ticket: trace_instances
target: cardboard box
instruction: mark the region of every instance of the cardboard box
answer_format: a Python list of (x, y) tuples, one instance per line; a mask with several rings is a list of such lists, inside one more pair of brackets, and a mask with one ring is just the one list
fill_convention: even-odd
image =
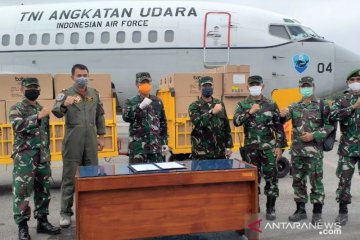
[(239, 102), (245, 99), (245, 97), (223, 97), (223, 102), (225, 106), (227, 114), (229, 118), (233, 116), (235, 112), (238, 102)]
[(202, 95), (199, 88), (199, 79), (204, 76), (209, 76), (213, 77), (214, 83), (214, 95), (222, 95), (222, 84), (223, 78), (222, 74), (218, 73), (207, 73), (202, 72), (198, 73), (176, 73), (166, 76), (166, 79), (168, 79), (169, 88), (175, 89), (175, 97), (198, 97)]
[[(48, 109), (51, 111), (55, 102), (55, 100), (54, 99), (51, 99), (47, 100), (38, 100), (39, 104), (43, 106), (43, 107)], [(8, 116), (8, 114), (11, 107), (12, 106), (16, 104), (19, 100), (7, 100), (5, 106), (6, 104), (6, 112)], [(61, 122), (65, 121), (65, 118), (58, 118), (54, 115), (51, 112), (50, 114), (50, 122)], [(7, 123), (10, 123), (9, 119), (7, 115), (6, 124)]]
[(21, 82), (23, 78), (30, 77), (34, 77), (38, 78), (41, 89), (41, 93), (40, 94), (39, 99), (53, 99), (54, 97), (53, 84), (53, 80), (51, 74), (0, 74), (0, 81), (1, 85), (0, 92), (0, 100), (19, 100), (24, 96), (21, 92)]
[(7, 114), (5, 104), (6, 106), (5, 101), (0, 101), (0, 124), (3, 124), (7, 122), (6, 119)]
[(102, 101), (105, 114), (104, 117), (105, 115), (105, 120), (112, 120), (113, 118), (113, 108), (112, 103), (113, 99), (111, 98), (102, 98), (101, 101)]
[(223, 89), (224, 96), (248, 96), (249, 92), (247, 86), (247, 80), (249, 76), (249, 73), (225, 73), (224, 76), (224, 82)]
[[(109, 74), (90, 74), (89, 84), (88, 86), (95, 89), (100, 92), (99, 93), (101, 98), (111, 98), (112, 96), (111, 79), (111, 75)], [(74, 82), (69, 74), (56, 74), (54, 77), (54, 83), (55, 95), (56, 95), (64, 89), (66, 89), (72, 86), (73, 86)]]
[(199, 97), (190, 96), (192, 97), (176, 97), (175, 100), (175, 117), (178, 118), (184, 118), (189, 117), (188, 113), (188, 109), (191, 103), (199, 99), (197, 98)]
[(222, 66), (210, 69), (207, 69), (203, 72), (216, 73), (235, 73), (250, 72), (250, 66), (248, 65), (226, 65)]

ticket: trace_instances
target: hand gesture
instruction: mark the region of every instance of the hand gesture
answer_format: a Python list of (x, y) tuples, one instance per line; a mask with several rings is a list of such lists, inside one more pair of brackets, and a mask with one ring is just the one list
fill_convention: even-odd
[(71, 96), (67, 96), (63, 104), (65, 107), (70, 105), (74, 104), (75, 100), (75, 97)]
[(213, 114), (216, 115), (222, 111), (222, 105), (220, 104), (215, 104), (215, 105), (212, 111)]
[(311, 133), (306, 132), (299, 138), (304, 142), (309, 142), (314, 140), (313, 134)]
[(284, 108), (286, 109), (282, 109), (280, 112), (280, 116), (282, 117), (284, 117), (289, 113), (289, 109), (288, 108)]
[(37, 118), (40, 120), (45, 117), (49, 116), (50, 112), (47, 108), (43, 108), (38, 114)]
[(250, 114), (254, 114), (255, 113), (259, 110), (260, 110), (260, 105), (258, 104), (253, 104), (250, 110), (249, 111)]
[(145, 97), (141, 103), (140, 103), (139, 107), (140, 109), (144, 109), (149, 106), (152, 102), (152, 100), (146, 97)]

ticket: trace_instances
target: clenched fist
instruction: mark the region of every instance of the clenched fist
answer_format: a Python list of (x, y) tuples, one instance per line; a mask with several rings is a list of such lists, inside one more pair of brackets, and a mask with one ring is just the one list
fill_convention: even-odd
[(220, 104), (215, 104), (215, 105), (212, 111), (213, 114), (216, 115), (220, 112), (222, 111), (222, 105)]
[(38, 113), (37, 119), (38, 118), (40, 120), (45, 117), (49, 116), (50, 112), (48, 109), (44, 108)]

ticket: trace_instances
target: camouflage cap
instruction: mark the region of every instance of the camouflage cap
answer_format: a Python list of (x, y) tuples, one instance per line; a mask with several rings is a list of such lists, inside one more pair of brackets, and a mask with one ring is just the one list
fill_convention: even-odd
[(304, 76), (306, 77), (302, 77), (299, 81), (299, 84), (300, 86), (306, 83), (308, 83), (312, 85), (313, 85), (314, 80), (313, 78), (309, 76)]
[(150, 74), (147, 72), (138, 72), (136, 75), (136, 82), (140, 82), (139, 83), (145, 80), (153, 81), (152, 80)]
[(249, 76), (248, 80), (248, 84), (257, 83), (263, 83), (263, 80), (261, 76), (257, 75), (252, 75), (254, 76)]
[(350, 73), (347, 78), (347, 80), (348, 80), (353, 77), (360, 76), (360, 69), (357, 69), (351, 72)]
[(38, 79), (36, 78), (24, 78), (23, 80), (22, 78), (21, 85), (22, 86), (27, 87), (31, 85), (35, 85), (40, 86), (39, 83)]
[(199, 85), (202, 85), (210, 83), (212, 86), (213, 84), (213, 78), (209, 76), (203, 76), (205, 77), (201, 77), (199, 80)]

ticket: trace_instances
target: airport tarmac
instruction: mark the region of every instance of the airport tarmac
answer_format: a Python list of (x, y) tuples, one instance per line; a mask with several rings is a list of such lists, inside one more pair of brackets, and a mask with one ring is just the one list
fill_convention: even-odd
[[(262, 220), (259, 235), (262, 240), (301, 240), (305, 239), (322, 240), (334, 239), (339, 240), (356, 240), (360, 239), (359, 234), (360, 222), (360, 181), (358, 170), (356, 170), (352, 180), (352, 203), (349, 207), (349, 221), (347, 225), (339, 228), (325, 229), (314, 229), (309, 226), (312, 214), (312, 205), (308, 202), (307, 207), (308, 219), (300, 222), (300, 226), (292, 225), (288, 225), (288, 216), (294, 212), (295, 208), (295, 204), (293, 198), (292, 181), (292, 177), (289, 175), (279, 180), (280, 197), (278, 198), (276, 206), (277, 214), (277, 219), (271, 223), (265, 220), (265, 203), (266, 199), (264, 195), (260, 195), (261, 212), (258, 218)], [(0, 239), (5, 240), (10, 240), (17, 239), (17, 235), (18, 229), (13, 220), (12, 213), (12, 195), (11, 190), (12, 174), (12, 165), (5, 166), (1, 164), (0, 169)], [(338, 183), (338, 179), (335, 174), (338, 156), (335, 149), (334, 151), (325, 153), (324, 164), (324, 168), (325, 204), (323, 210), (323, 217), (326, 224), (331, 225), (338, 212), (338, 205), (335, 200), (335, 193)], [(57, 226), (59, 225), (60, 197), (60, 185), (62, 169), (62, 162), (52, 162), (52, 170), (54, 182), (51, 189), (52, 199), (50, 203), (50, 210), (49, 221)], [(176, 240), (224, 240), (247, 239), (240, 236), (235, 232), (223, 232), (217, 233), (195, 234), (191, 235), (156, 238), (156, 240), (163, 240), (167, 239)], [(36, 220), (32, 218), (29, 222), (30, 232), (32, 239), (38, 240), (71, 240), (76, 238), (75, 233), (76, 225), (73, 217), (71, 227), (67, 229), (62, 229), (61, 235), (56, 236), (52, 236), (36, 233)], [(127, 157), (122, 156), (115, 159), (106, 160), (102, 159), (100, 164), (110, 164), (115, 161), (122, 164), (127, 164)], [(238, 158), (238, 152), (232, 156)], [(262, 181), (262, 190), (263, 192), (264, 181)], [(284, 156), (289, 157), (286, 151)], [(121, 238), (121, 232), (119, 232), (119, 238)], [(310, 187), (308, 187), (308, 192), (310, 191)], [(31, 204), (33, 210), (33, 202)]]

